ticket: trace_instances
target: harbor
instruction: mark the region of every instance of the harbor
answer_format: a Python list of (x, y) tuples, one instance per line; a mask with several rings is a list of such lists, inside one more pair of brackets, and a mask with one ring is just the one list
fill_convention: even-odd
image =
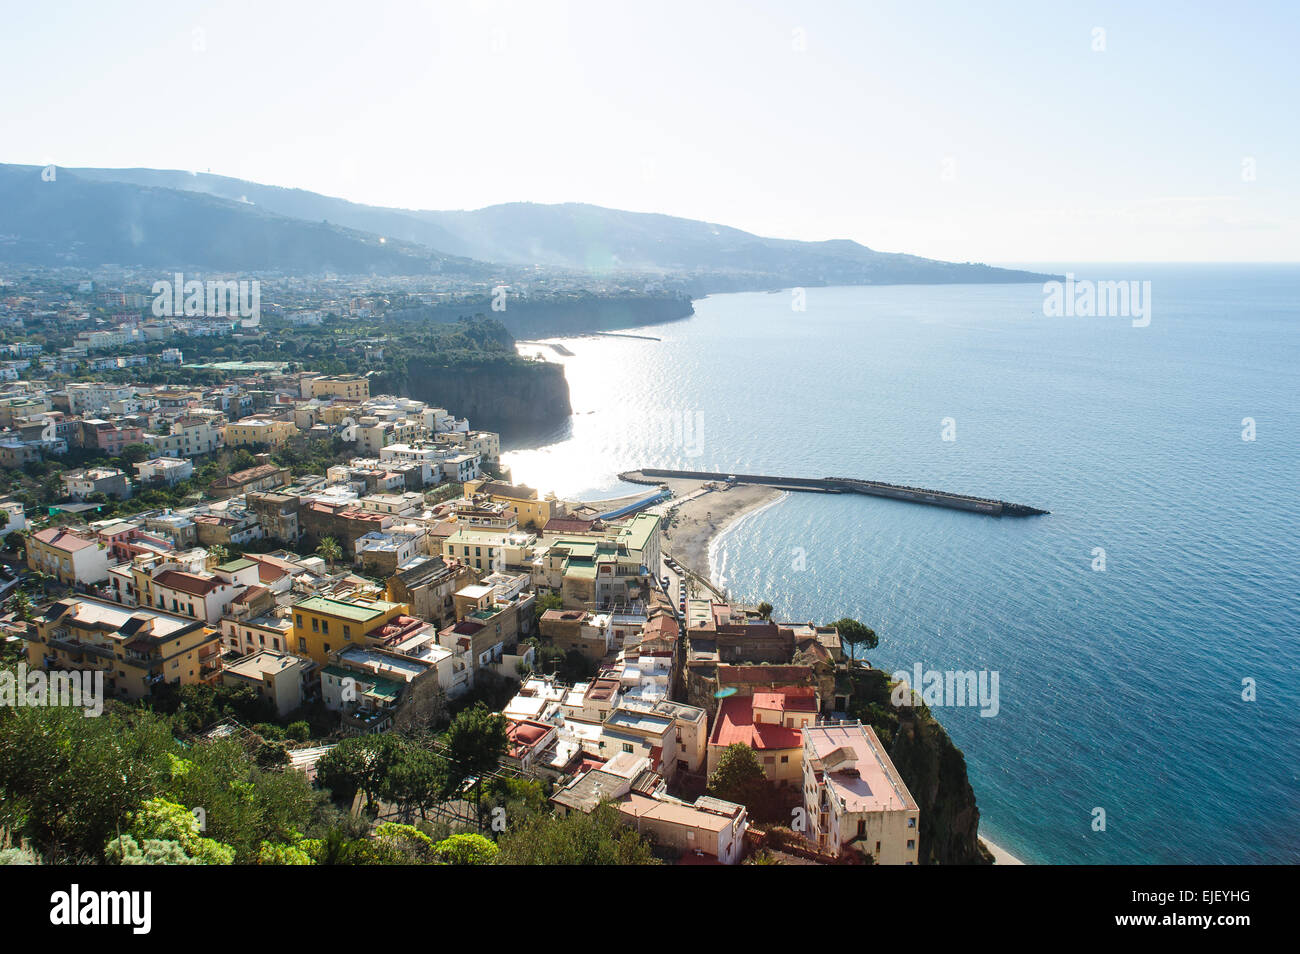
[(1021, 517), (1047, 515), (1050, 511), (1026, 505), (988, 498), (845, 477), (809, 478), (679, 470), (654, 468), (643, 468), (620, 474), (620, 479), (631, 483), (656, 484), (666, 479), (680, 479), (714, 481), (737, 484), (757, 484), (790, 491), (832, 493), (854, 493), (971, 512), (992, 516)]

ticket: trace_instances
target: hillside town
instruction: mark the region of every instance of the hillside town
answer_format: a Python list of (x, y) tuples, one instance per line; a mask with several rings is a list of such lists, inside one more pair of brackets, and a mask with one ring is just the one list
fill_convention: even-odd
[[(918, 864), (921, 812), (872, 725), (849, 717), (857, 670), (835, 626), (772, 621), (770, 607), (736, 604), (664, 548), (679, 497), (665, 484), (626, 500), (582, 504), (513, 484), (501, 462), (501, 438), (443, 407), (371, 391), (372, 374), (290, 370), (280, 365), (230, 367), (216, 386), (103, 380), (101, 368), (130, 368), (124, 357), (93, 359), (95, 350), (135, 340), (158, 343), (138, 363), (184, 365), (168, 324), (126, 319), (110, 330), (78, 331), (76, 345), (47, 356), (38, 342), (5, 343), (0, 408), (0, 461), (10, 494), (3, 500), (5, 633), (30, 671), (101, 673), (106, 699), (146, 706), (196, 687), (249, 692), (262, 703), (270, 724), (299, 724), (307, 713), (313, 731), (286, 752), (290, 766), (315, 781), (318, 762), (346, 738), (433, 730), (470, 704), (485, 705), (503, 721), (506, 743), (494, 770), (541, 783), (554, 816), (588, 813), (607, 802), (668, 861), (733, 864), (757, 857), (820, 863)], [(462, 811), (459, 829), (492, 834), (482, 818)], [(208, 321), (180, 319), (185, 335), (204, 335)]]

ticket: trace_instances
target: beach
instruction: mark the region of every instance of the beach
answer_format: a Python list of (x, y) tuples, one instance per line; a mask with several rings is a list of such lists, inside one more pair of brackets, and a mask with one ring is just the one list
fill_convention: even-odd
[(712, 540), (730, 525), (747, 514), (780, 498), (785, 491), (765, 486), (737, 484), (722, 489), (700, 492), (669, 509), (668, 528), (662, 547), (690, 570), (704, 578), (710, 578), (709, 550)]
[(997, 845), (986, 838), (982, 837), (980, 839), (993, 855), (995, 860), (995, 865), (1006, 865), (1011, 866), (1024, 865), (1025, 863), (1005, 849)]

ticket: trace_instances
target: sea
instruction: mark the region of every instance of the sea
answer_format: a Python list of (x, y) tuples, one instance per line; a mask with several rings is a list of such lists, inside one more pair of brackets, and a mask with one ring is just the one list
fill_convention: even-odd
[(711, 571), (736, 599), (770, 602), (780, 620), (862, 619), (880, 635), (870, 663), (886, 670), (997, 673), (997, 711), (947, 697), (931, 708), (964, 753), (981, 814), (981, 833), (1029, 863), (1297, 863), (1300, 853), (1300, 265), (1037, 264), (1026, 266), (1087, 281), (1125, 281), (1150, 290), (1146, 317), (1063, 315), (1042, 284), (828, 287), (717, 295), (698, 300), (689, 320), (519, 346), (564, 364), (575, 414), (558, 432), (503, 455), (516, 480), (573, 499), (610, 499), (639, 491), (616, 475), (643, 466), (815, 477), (855, 477), (1001, 499), (1050, 510), (1046, 517), (998, 518), (862, 496), (793, 493), (729, 526), (711, 548)]

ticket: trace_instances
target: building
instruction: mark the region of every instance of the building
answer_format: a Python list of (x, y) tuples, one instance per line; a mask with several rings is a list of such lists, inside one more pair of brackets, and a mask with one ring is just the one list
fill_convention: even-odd
[(30, 569), (50, 574), (66, 585), (90, 585), (106, 581), (109, 575), (108, 558), (110, 548), (96, 536), (87, 531), (61, 527), (52, 527), (33, 533), (27, 540), (27, 562)]
[(336, 653), (321, 674), (321, 696), (326, 708), (343, 713), (343, 728), (360, 733), (375, 733), (397, 728), (428, 724), (438, 703), (438, 696), (441, 689), (436, 661), (385, 649), (350, 646)]
[(387, 599), (408, 605), (413, 616), (430, 621), (440, 630), (455, 620), (454, 593), (476, 582), (474, 572), (462, 563), (440, 557), (415, 557), (398, 567), (397, 572), (389, 578), (386, 591)]
[(333, 654), (352, 644), (362, 646), (382, 645), (398, 637), (414, 626), (421, 629), (425, 623), (408, 615), (408, 607), (404, 604), (358, 597), (346, 600), (314, 595), (292, 606), (294, 651), (322, 665), (328, 664)]
[(165, 434), (143, 434), (144, 441), (156, 456), (187, 457), (211, 453), (223, 446), (223, 433), (217, 417), (195, 416), (182, 416), (171, 422), (169, 432)]
[(821, 851), (836, 855), (858, 853), (871, 859), (874, 864), (914, 865), (918, 863), (919, 809), (872, 728), (856, 721), (804, 727), (803, 731), (803, 799), (807, 827), (804, 835)]
[(133, 465), (137, 472), (137, 480), (142, 484), (157, 484), (172, 486), (191, 477), (194, 470), (192, 461), (188, 459), (168, 457), (156, 457)]
[(298, 430), (292, 421), (263, 417), (248, 417), (228, 424), (225, 429), (225, 444), (231, 447), (260, 445), (279, 446), (287, 442)]
[(113, 499), (124, 500), (132, 496), (132, 488), (125, 473), (115, 468), (89, 468), (68, 472), (61, 477), (66, 493), (75, 500), (83, 500), (95, 494), (102, 494)]
[(577, 651), (590, 661), (598, 662), (611, 652), (612, 646), (611, 618), (609, 614), (597, 614), (581, 610), (552, 609), (544, 612), (540, 620), (540, 635), (551, 642), (554, 647), (563, 652)]
[(543, 499), (538, 491), (523, 485), (517, 486), (497, 481), (472, 480), (464, 481), (464, 495), (467, 499), (479, 494), (485, 495), (492, 501), (508, 504), (516, 510), (518, 522), (521, 526), (530, 526), (537, 530), (544, 527), (552, 517), (561, 514), (563, 507), (553, 493)]
[(28, 629), (28, 666), (50, 670), (103, 671), (107, 695), (139, 700), (150, 695), (154, 687), (164, 683), (178, 686), (215, 682), (221, 672), (220, 635), (202, 622), (144, 608), (130, 608), (99, 599), (81, 596), (57, 601)]
[(304, 392), (302, 396), (306, 398), (337, 398), (360, 401), (370, 399), (369, 379), (362, 375), (330, 376), (304, 377)]
[(679, 853), (683, 861), (703, 861), (729, 865), (739, 863), (743, 854), (745, 833), (748, 827), (747, 809), (743, 805), (707, 796), (699, 796), (692, 805), (662, 793), (651, 795), (631, 791), (617, 802), (623, 821), (639, 833), (650, 835), (659, 849), (670, 849)]
[(798, 786), (802, 775), (802, 731), (816, 721), (816, 693), (812, 688), (789, 687), (778, 691), (756, 693), (751, 696), (735, 696), (725, 699), (719, 708), (709, 742), (707, 757), (707, 774), (711, 776), (716, 770), (722, 753), (732, 744), (741, 743), (753, 748), (769, 782), (784, 786)]
[(268, 455), (256, 455), (263, 462), (258, 465), (214, 480), (209, 487), (209, 494), (220, 499), (255, 492), (271, 491), (289, 485), (291, 481), (291, 471), (287, 468), (281, 467), (271, 462)]
[(263, 699), (270, 703), (279, 717), (283, 718), (301, 706), (303, 698), (303, 684), (310, 665), (309, 661), (287, 653), (263, 650), (236, 661), (225, 663), (221, 675), (222, 684), (228, 687), (247, 686), (254, 688)]

